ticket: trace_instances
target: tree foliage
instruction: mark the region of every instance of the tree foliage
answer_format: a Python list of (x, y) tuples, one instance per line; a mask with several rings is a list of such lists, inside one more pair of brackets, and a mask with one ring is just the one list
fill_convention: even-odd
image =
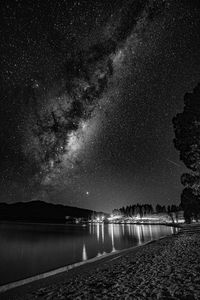
[(186, 173), (181, 176), (181, 182), (185, 187), (181, 196), (181, 204), (184, 210), (185, 217), (186, 221), (190, 222), (192, 217), (197, 219), (200, 212), (200, 148), (200, 83), (194, 89), (192, 93), (186, 93), (184, 97), (184, 108), (182, 113), (178, 113), (173, 119), (174, 130), (175, 134), (174, 144), (175, 148), (179, 151), (180, 155), (180, 159), (191, 172), (190, 173)]
[(195, 195), (193, 189), (191, 188), (185, 188), (182, 193), (181, 196), (181, 204), (183, 208), (184, 212), (184, 217), (187, 223), (190, 223), (191, 221), (191, 217), (192, 217), (196, 220), (198, 220), (200, 209), (200, 200), (199, 195)]
[[(136, 204), (132, 205), (113, 210), (113, 214), (116, 215), (120, 215), (126, 217), (137, 217), (135, 216), (143, 217), (153, 214), (154, 212), (153, 206), (149, 204)], [(155, 208), (155, 212), (158, 213), (167, 213), (169, 214), (177, 212), (181, 210), (181, 208), (180, 206), (172, 205), (167, 207), (167, 210), (165, 205), (163, 206), (162, 206), (159, 204), (157, 204)]]
[(120, 215), (128, 217), (133, 217), (138, 216), (142, 217), (148, 215), (148, 214), (152, 214), (154, 210), (153, 209), (152, 205), (146, 204), (140, 205), (142, 204), (135, 204), (137, 205), (132, 205), (120, 208), (121, 209), (114, 209), (113, 212), (114, 215)]

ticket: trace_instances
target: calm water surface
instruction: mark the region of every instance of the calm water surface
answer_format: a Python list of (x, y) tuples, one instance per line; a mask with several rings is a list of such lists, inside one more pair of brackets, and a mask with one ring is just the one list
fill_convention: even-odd
[(175, 233), (177, 229), (161, 225), (150, 225), (112, 224), (106, 225), (100, 224), (96, 224), (84, 226), (78, 225), (63, 225), (29, 224), (8, 224), (0, 223), (0, 285), (22, 279), (54, 269), (77, 262), (82, 261), (118, 250), (138, 245), (159, 237)]

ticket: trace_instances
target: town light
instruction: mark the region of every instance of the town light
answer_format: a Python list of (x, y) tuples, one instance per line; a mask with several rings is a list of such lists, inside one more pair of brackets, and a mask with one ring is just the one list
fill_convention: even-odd
[(112, 221), (110, 220), (120, 219), (123, 217), (120, 215), (114, 215), (112, 213), (108, 219), (108, 220)]

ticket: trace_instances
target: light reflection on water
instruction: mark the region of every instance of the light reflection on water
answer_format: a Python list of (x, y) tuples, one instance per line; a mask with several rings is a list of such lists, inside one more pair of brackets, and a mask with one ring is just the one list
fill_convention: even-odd
[(87, 260), (87, 256), (86, 247), (84, 243), (83, 245), (82, 257), (82, 261), (83, 261)]
[(122, 224), (89, 224), (84, 227), (80, 225), (63, 225), (29, 224), (6, 224), (0, 223), (0, 285), (28, 277), (80, 261), (84, 261), (88, 259), (134, 246), (140, 245), (148, 241), (170, 234), (175, 233), (177, 229), (161, 225), (144, 225)]

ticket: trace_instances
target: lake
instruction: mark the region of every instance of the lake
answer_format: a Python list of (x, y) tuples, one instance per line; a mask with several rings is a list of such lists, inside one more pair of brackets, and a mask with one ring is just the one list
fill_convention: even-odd
[(139, 245), (157, 238), (175, 233), (179, 229), (162, 225), (144, 225), (122, 224), (89, 224), (85, 226), (79, 225), (64, 225), (40, 224), (0, 223), (0, 285), (12, 282), (52, 270), (57, 268), (103, 255), (115, 251)]

